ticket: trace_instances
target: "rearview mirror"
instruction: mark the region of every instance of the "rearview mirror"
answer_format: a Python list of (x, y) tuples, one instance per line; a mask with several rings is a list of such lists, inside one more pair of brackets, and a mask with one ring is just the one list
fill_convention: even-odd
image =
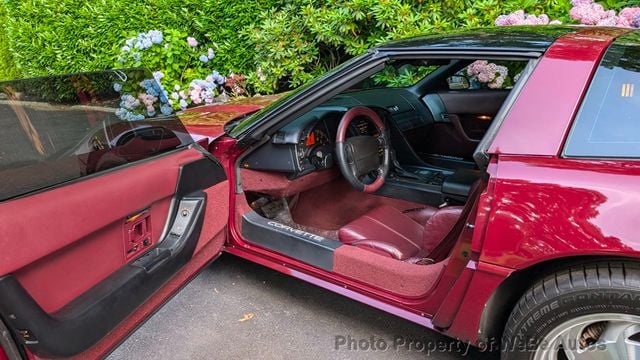
[(469, 89), (470, 87), (470, 83), (468, 79), (464, 76), (458, 75), (454, 75), (446, 79), (450, 90), (462, 90)]

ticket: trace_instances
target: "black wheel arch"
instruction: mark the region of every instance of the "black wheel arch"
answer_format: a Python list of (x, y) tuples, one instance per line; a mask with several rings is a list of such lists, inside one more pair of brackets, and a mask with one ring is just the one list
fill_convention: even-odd
[(578, 256), (558, 258), (540, 262), (515, 272), (505, 279), (492, 294), (486, 304), (481, 317), (478, 332), (477, 343), (489, 343), (493, 341), (500, 341), (503, 332), (512, 310), (526, 291), (538, 281), (553, 273), (567, 269), (573, 266), (611, 261), (640, 264), (640, 257), (592, 255), (588, 256)]

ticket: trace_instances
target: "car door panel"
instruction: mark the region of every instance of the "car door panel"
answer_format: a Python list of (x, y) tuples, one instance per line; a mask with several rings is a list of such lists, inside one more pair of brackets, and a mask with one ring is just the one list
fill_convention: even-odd
[(0, 313), (0, 323), (7, 327), (22, 352), (33, 357), (60, 357), (101, 358), (209, 262), (222, 251), (229, 213), (229, 185), (223, 165), (202, 147), (208, 140), (196, 143), (175, 114), (169, 114), (161, 97), (163, 90), (150, 72), (142, 69), (127, 69), (0, 82), (0, 126), (8, 130), (0, 134)]
[[(229, 187), (222, 166), (192, 149), (53, 190), (3, 203), (0, 207), (0, 215), (24, 216), (26, 226), (3, 226), (8, 236), (3, 236), (1, 246), (24, 255), (3, 266), (0, 281), (0, 311), (25, 345), (39, 356), (70, 356), (86, 350), (103, 337), (158, 289), (193, 256), (196, 247), (203, 247), (225, 228)], [(127, 263), (125, 249), (128, 238), (123, 232), (127, 217), (143, 209), (150, 220), (152, 239), (147, 251)], [(21, 237), (43, 241), (23, 242), (21, 250), (10, 242)], [(206, 214), (215, 215), (215, 221), (207, 222), (206, 231), (202, 232)], [(62, 229), (51, 237), (44, 229)], [(190, 214), (188, 223), (179, 223), (184, 214)], [(167, 216), (172, 224), (170, 230), (164, 231)], [(133, 196), (114, 196), (124, 192)], [(51, 206), (33, 206), (45, 202)], [(217, 241), (218, 252), (223, 243)], [(44, 226), (28, 226), (38, 223)], [(210, 194), (213, 201), (207, 201)]]
[[(168, 208), (175, 191), (181, 164), (203, 157), (196, 151), (181, 151), (176, 154), (135, 166), (125, 168), (52, 190), (6, 202), (0, 204), (0, 219), (20, 219), (19, 222), (0, 222), (0, 232), (4, 235), (0, 240), (3, 251), (0, 257), (0, 275), (20, 270), (25, 276), (32, 264), (36, 271), (44, 265), (35, 261), (54, 253), (58, 256), (76, 256), (84, 259), (91, 258), (95, 251), (99, 251), (103, 259), (115, 266), (120, 266), (124, 263), (123, 248), (123, 219), (128, 216), (144, 209), (150, 209), (152, 221), (152, 233), (156, 234), (154, 242), (158, 240), (168, 216)], [(115, 237), (122, 239), (119, 243), (106, 244)], [(79, 246), (75, 243), (88, 243)], [(87, 244), (97, 243), (92, 247)], [(99, 266), (112, 267), (105, 264)]]
[(414, 146), (416, 151), (426, 160), (430, 162), (446, 162), (446, 157), (450, 157), (470, 160), (477, 145), (488, 129), (493, 118), (497, 113), (509, 93), (510, 90), (478, 89), (476, 90), (450, 91), (441, 91), (434, 94), (430, 94), (425, 97), (425, 101), (430, 104), (439, 104), (439, 106), (431, 106), (435, 122), (420, 128), (404, 134)]

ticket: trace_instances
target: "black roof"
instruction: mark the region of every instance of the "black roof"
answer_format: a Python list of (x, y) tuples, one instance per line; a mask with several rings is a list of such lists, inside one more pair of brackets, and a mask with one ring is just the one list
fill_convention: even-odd
[(440, 49), (444, 50), (459, 49), (463, 50), (488, 49), (531, 51), (545, 51), (558, 37), (577, 30), (577, 27), (567, 26), (507, 26), (503, 27), (492, 27), (426, 35), (384, 43), (376, 49), (383, 51), (418, 49)]

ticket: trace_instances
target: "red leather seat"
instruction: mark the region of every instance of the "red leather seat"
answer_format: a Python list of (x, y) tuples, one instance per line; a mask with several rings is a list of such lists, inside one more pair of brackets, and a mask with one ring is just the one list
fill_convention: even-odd
[(405, 214), (390, 206), (383, 205), (375, 208), (364, 215), (343, 227), (339, 231), (339, 238), (341, 242), (371, 251), (400, 260), (411, 262), (418, 262), (428, 257), (429, 253), (440, 243), (452, 229), (462, 212), (463, 207), (457, 206), (451, 206), (440, 209), (430, 208)]

